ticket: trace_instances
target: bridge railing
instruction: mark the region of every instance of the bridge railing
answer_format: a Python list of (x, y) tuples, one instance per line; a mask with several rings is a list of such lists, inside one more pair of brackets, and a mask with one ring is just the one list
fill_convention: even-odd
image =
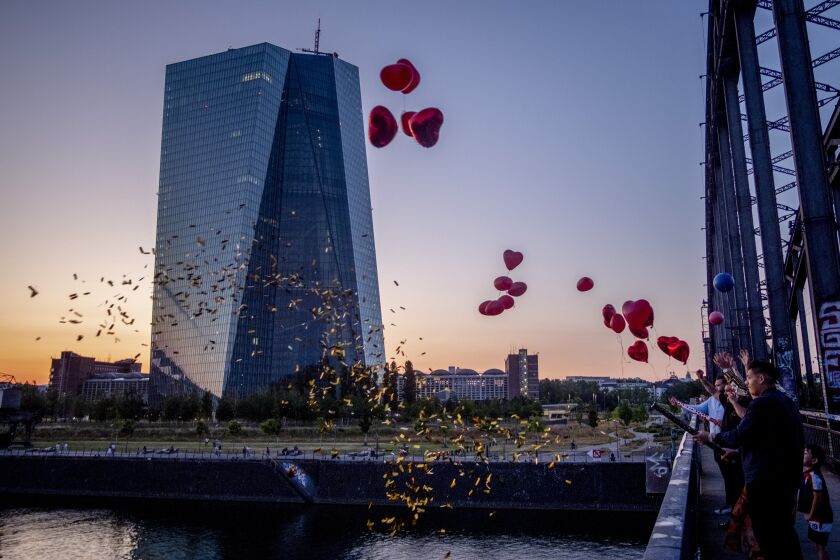
[(660, 510), (645, 551), (644, 560), (678, 560), (694, 558), (697, 547), (697, 532), (700, 495), (699, 458), (700, 447), (687, 432), (681, 440), (673, 465), (671, 477)]
[[(840, 431), (826, 427), (825, 415), (802, 410), (804, 440), (806, 444), (819, 444), (826, 452), (828, 461), (831, 467), (836, 471), (840, 468)], [(836, 427), (837, 422), (833, 419), (829, 424)]]
[[(330, 452), (318, 453), (308, 451), (295, 455), (291, 454), (285, 455), (275, 450), (268, 454), (263, 451), (251, 450), (246, 454), (239, 452), (188, 451), (178, 450), (171, 452), (150, 449), (147, 453), (136, 449), (119, 449), (111, 454), (105, 449), (72, 449), (58, 451), (48, 449), (30, 448), (26, 449), (12, 448), (0, 450), (0, 456), (67, 457), (100, 457), (104, 459), (119, 458), (127, 458), (157, 460), (223, 460), (232, 461), (278, 459), (295, 461), (306, 460), (381, 461), (394, 459), (396, 455), (388, 453), (371, 456), (362, 454), (342, 453), (333, 458)], [(561, 452), (561, 463), (576, 463), (611, 462), (607, 455), (597, 459), (582, 451)], [(517, 462), (522, 463), (530, 462), (549, 463), (556, 460), (556, 452), (543, 452), (538, 454), (525, 454), (518, 458)], [(643, 450), (622, 453), (616, 457), (616, 462), (646, 462), (648, 451)], [(468, 462), (482, 460), (470, 455), (452, 455), (451, 460)], [(409, 462), (423, 462), (427, 460), (423, 455), (406, 454), (403, 460)], [(503, 457), (499, 454), (489, 454), (488, 459), (492, 462), (513, 462), (509, 456)]]

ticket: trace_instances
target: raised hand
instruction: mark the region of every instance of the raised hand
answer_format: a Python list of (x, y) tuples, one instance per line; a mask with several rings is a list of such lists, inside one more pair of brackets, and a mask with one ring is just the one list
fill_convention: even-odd
[(720, 353), (716, 353), (713, 358), (713, 363), (722, 369), (733, 369), (735, 365), (734, 360), (732, 356), (729, 352), (724, 352)]
[(698, 369), (695, 373), (695, 375), (697, 379), (702, 381), (705, 377), (705, 374), (702, 369)]
[(736, 399), (737, 397), (736, 388), (734, 384), (727, 384), (724, 389), (725, 393), (730, 400), (732, 399)]
[(742, 349), (739, 354), (739, 358), (744, 367), (745, 372), (748, 369), (750, 361), (750, 354), (748, 350)]

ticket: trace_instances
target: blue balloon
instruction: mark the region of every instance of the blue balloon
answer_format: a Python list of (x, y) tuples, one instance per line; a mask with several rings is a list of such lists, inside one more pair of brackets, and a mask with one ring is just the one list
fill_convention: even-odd
[(716, 275), (713, 280), (713, 285), (716, 290), (720, 292), (729, 292), (734, 288), (735, 284), (734, 277), (730, 274), (725, 272), (721, 272)]

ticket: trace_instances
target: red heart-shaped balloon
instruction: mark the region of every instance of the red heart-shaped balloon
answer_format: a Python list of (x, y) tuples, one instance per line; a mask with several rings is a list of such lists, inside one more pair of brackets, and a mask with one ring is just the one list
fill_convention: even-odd
[(412, 134), (419, 144), (424, 147), (429, 148), (433, 146), (438, 142), (440, 129), (443, 123), (443, 113), (438, 109), (433, 107), (421, 110), (412, 116), (409, 120), (409, 124)]
[(620, 334), (625, 329), (626, 323), (622, 315), (618, 314), (614, 314), (610, 320), (609, 326), (615, 333)]
[(415, 66), (407, 59), (400, 59), (396, 62), (405, 65), (409, 67), (411, 71), (411, 78), (407, 86), (401, 90), (403, 94), (408, 94), (416, 89), (420, 82), (420, 75)]
[(505, 309), (511, 309), (515, 304), (514, 298), (508, 295), (502, 295), (497, 300), (503, 305)]
[(511, 271), (517, 267), (523, 261), (524, 255), (520, 252), (515, 251), (511, 250), (505, 250), (503, 254), (503, 259), (507, 269)]
[(491, 302), (491, 300), (486, 300), (481, 303), (478, 308), (479, 313), (483, 315), (487, 315), (487, 310), (486, 312), (487, 307)]
[(634, 307), (634, 312), (640, 315), (643, 319), (642, 326), (647, 327), (652, 327), (654, 323), (654, 312), (650, 303), (644, 299), (640, 299), (635, 302)]
[(660, 336), (657, 340), (657, 345), (666, 355), (670, 355), (669, 345), (680, 340), (676, 337), (664, 336)]
[[(641, 327), (648, 327), (653, 325), (653, 309), (646, 299), (642, 299), (631, 302), (627, 309), (624, 313), (624, 317), (629, 324)], [(623, 305), (621, 310), (624, 310)]]
[(514, 282), (508, 291), (509, 295), (518, 297), (524, 294), (527, 289), (527, 285), (523, 282)]
[(510, 289), (513, 284), (513, 280), (506, 276), (499, 276), (494, 281), (494, 286), (497, 290), (504, 291)]
[(648, 327), (653, 325), (653, 310), (648, 301), (643, 299), (625, 302), (622, 308), (622, 312), (629, 325), (633, 325), (639, 327)]
[(504, 304), (497, 300), (494, 300), (489, 302), (486, 308), (486, 314), (492, 316), (498, 315), (502, 313), (505, 309)]
[(681, 362), (685, 364), (689, 356), (690, 349), (688, 345), (685, 341), (679, 340), (670, 344), (669, 345), (669, 352), (672, 357)]
[(628, 330), (636, 337), (642, 339), (649, 339), (649, 333), (646, 327), (641, 326), (631, 323), (628, 319), (627, 324)]
[(648, 362), (648, 350), (646, 344), (642, 341), (637, 341), (628, 348), (627, 352), (630, 358), (637, 361), (644, 362)]
[(370, 142), (374, 147), (381, 148), (387, 146), (394, 138), (398, 130), (398, 126), (394, 117), (388, 109), (382, 106), (377, 106), (372, 109), (369, 117), (368, 130), (368, 135)]
[(588, 277), (582, 277), (577, 283), (577, 290), (583, 292), (591, 290), (594, 287), (594, 283), (592, 279)]
[(383, 84), (387, 88), (394, 91), (400, 91), (406, 89), (411, 82), (413, 73), (412, 66), (400, 63), (383, 67), (380, 73), (380, 78)]
[(413, 137), (413, 133), (411, 131), (409, 122), (412, 116), (415, 115), (415, 112), (411, 111), (409, 112), (403, 112), (401, 116), (401, 123), (403, 132), (409, 137)]
[(602, 314), (605, 326), (608, 328), (611, 328), (610, 321), (616, 313), (614, 306), (610, 304), (606, 304), (602, 309)]

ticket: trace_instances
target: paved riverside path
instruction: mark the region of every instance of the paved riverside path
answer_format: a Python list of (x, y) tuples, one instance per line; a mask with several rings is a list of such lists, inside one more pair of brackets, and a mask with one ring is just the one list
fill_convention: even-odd
[[(726, 528), (718, 528), (718, 522), (727, 517), (715, 515), (713, 510), (724, 504), (724, 487), (721, 475), (712, 453), (708, 447), (702, 445), (702, 464), (699, 530), (698, 538), (703, 560), (717, 559), (724, 560), (745, 558), (742, 554), (724, 551), (723, 544)], [(832, 505), (836, 520), (829, 539), (829, 551), (832, 558), (840, 558), (840, 506), (840, 477), (826, 468), (823, 472), (828, 486)], [(796, 519), (796, 528), (799, 535), (804, 560), (816, 558), (814, 544), (807, 539), (807, 525), (803, 518), (803, 514), (798, 513)]]

